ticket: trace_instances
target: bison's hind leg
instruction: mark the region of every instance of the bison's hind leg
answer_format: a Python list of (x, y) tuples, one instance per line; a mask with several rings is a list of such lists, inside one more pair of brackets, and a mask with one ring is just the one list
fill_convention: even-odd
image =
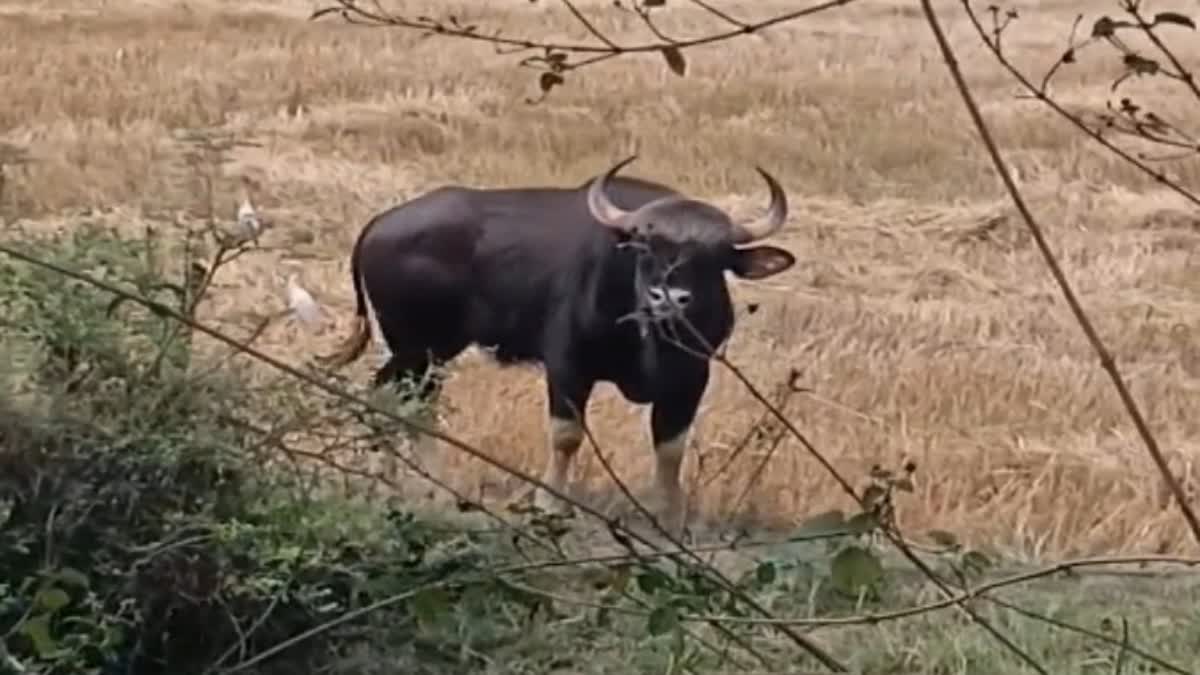
[[(442, 371), (445, 361), (435, 358), (428, 352), (424, 354), (409, 352), (392, 355), (375, 374), (373, 383), (377, 387), (390, 386), (402, 396), (403, 404), (396, 413), (429, 430), (440, 431), (439, 403), (443, 387), (444, 375)], [(442, 465), (438, 439), (428, 434), (411, 430), (406, 435), (411, 449), (410, 460), (425, 471), (438, 475)], [(395, 451), (390, 451), (387, 458), (386, 470), (393, 476), (398, 468)]]

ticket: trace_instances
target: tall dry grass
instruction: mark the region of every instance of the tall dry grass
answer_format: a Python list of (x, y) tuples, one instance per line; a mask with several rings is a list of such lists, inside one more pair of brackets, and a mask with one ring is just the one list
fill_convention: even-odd
[[(310, 4), (206, 2), (0, 2), (0, 141), (30, 149), (37, 161), (12, 171), (3, 208), (49, 227), (60, 227), (81, 209), (130, 225), (193, 206), (195, 185), (177, 175), (172, 132), (214, 126), (258, 139), (261, 147), (241, 149), (225, 170), (231, 183), (245, 176), (276, 225), (266, 236), (267, 251), (237, 261), (211, 313), (233, 323), (280, 301), (287, 267), (339, 317), (315, 338), (286, 326), (270, 329), (268, 348), (297, 359), (328, 350), (350, 317), (347, 250), (370, 214), (438, 184), (575, 184), (635, 147), (642, 157), (635, 171), (740, 209), (757, 208), (766, 198), (750, 166), (759, 162), (780, 176), (791, 195), (796, 216), (781, 241), (800, 257), (796, 268), (771, 284), (733, 284), (742, 313), (728, 355), (766, 389), (795, 369), (811, 393), (795, 396), (788, 411), (840, 470), (860, 478), (871, 465), (916, 461), (918, 491), (901, 503), (903, 525), (956, 531), (966, 538), (1040, 554), (1188, 548), (1186, 532), (1117, 400), (996, 182), (918, 12), (894, 0), (875, 0), (727, 45), (691, 53), (688, 77), (676, 78), (655, 58), (622, 60), (582, 72), (540, 107), (522, 103), (536, 89), (533, 75), (486, 46), (420, 39), (411, 33), (303, 21)], [(1189, 489), (1196, 489), (1200, 403), (1200, 223), (1184, 206), (1029, 103), (1024, 103), (972, 37), (954, 2), (945, 2), (951, 38), (1067, 269)], [(753, 486), (747, 485), (766, 449), (754, 442), (719, 481), (710, 477), (752, 425), (759, 407), (727, 373), (717, 373), (685, 471), (700, 519), (784, 528), (812, 512), (847, 506), (844, 496), (797, 444), (785, 443)], [(507, 370), (465, 357), (449, 387), (451, 432), (533, 472), (544, 458), (544, 393), (536, 370)], [(592, 403), (591, 422), (623, 477), (645, 476), (652, 462), (643, 415), (603, 387)], [(1051, 62), (1076, 11), (1095, 11), (1091, 2), (1039, 3), (1007, 45), (1027, 67)], [(483, 25), (586, 38), (558, 8), (428, 2), (425, 11), (458, 14)], [(1074, 106), (1101, 108), (1116, 59), (1089, 58), (1058, 81), (1059, 96)], [(451, 455), (444, 464), (448, 480), (468, 492), (500, 497), (520, 487), (466, 459)], [(637, 20), (592, 2), (588, 10), (608, 33), (639, 34)], [(598, 463), (585, 451), (578, 480), (601, 498), (613, 494)], [(676, 35), (703, 30), (709, 19), (679, 8), (663, 24)], [(782, 2), (726, 4), (744, 15), (765, 14)], [(1194, 165), (1176, 167), (1183, 181), (1200, 186)], [(219, 203), (232, 214), (238, 194), (228, 189)]]

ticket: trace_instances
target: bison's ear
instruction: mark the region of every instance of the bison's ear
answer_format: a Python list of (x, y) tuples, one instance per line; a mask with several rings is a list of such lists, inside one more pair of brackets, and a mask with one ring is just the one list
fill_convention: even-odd
[(756, 280), (766, 278), (784, 271), (793, 266), (796, 260), (792, 254), (784, 249), (772, 246), (757, 246), (753, 247), (735, 249), (730, 270), (738, 276), (747, 279)]

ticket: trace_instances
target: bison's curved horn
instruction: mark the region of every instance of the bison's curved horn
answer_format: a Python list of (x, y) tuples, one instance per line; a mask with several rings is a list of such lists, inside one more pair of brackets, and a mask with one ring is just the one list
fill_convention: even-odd
[(770, 173), (759, 167), (755, 167), (756, 171), (761, 175), (766, 182), (770, 193), (770, 203), (766, 214), (762, 216), (735, 225), (734, 241), (738, 244), (744, 244), (770, 236), (781, 228), (786, 221), (788, 214), (788, 204), (786, 194), (778, 182)]
[(624, 167), (636, 159), (636, 153), (616, 164), (605, 173), (593, 180), (588, 190), (587, 201), (590, 212), (595, 218), (608, 227), (620, 230), (627, 230), (629, 212), (619, 207), (608, 197), (606, 189), (609, 179)]

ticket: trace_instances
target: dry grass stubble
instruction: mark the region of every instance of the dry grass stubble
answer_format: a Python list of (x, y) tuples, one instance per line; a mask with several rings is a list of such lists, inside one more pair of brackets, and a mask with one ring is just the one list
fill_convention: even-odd
[[(4, 208), (56, 228), (80, 207), (101, 207), (128, 224), (196, 201), (172, 170), (171, 130), (211, 125), (255, 137), (263, 147), (241, 151), (227, 173), (255, 180), (259, 205), (280, 224), (265, 237), (270, 250), (239, 260), (219, 289), (211, 314), (229, 322), (281, 301), (283, 264), (300, 271), (302, 282), (337, 313), (337, 324), (314, 338), (285, 325), (268, 331), (267, 349), (297, 359), (328, 350), (347, 325), (352, 305), (346, 258), (354, 236), (371, 213), (444, 182), (501, 185), (580, 182), (634, 147), (642, 157), (635, 171), (744, 210), (766, 200), (750, 166), (759, 162), (779, 175), (791, 193), (795, 217), (781, 241), (799, 256), (798, 266), (772, 284), (734, 284), (742, 315), (728, 355), (767, 391), (795, 367), (812, 393), (795, 396), (789, 414), (838, 468), (857, 480), (873, 463), (892, 467), (911, 457), (920, 467), (918, 490), (900, 505), (905, 526), (952, 530), (967, 538), (1037, 554), (1194, 549), (1116, 398), (997, 185), (919, 15), (891, 0), (878, 0), (690, 56), (688, 77), (679, 80), (652, 59), (633, 59), (583, 72), (541, 107), (525, 106), (534, 78), (485, 46), (419, 39), (414, 34), (302, 21), (304, 10), (208, 1), (197, 3), (144, 2), (98, 13), (81, 3), (0, 2), (1, 140), (31, 149), (38, 162), (15, 173)], [(1197, 487), (1200, 304), (1200, 224), (1174, 199), (1101, 153), (1030, 104), (1014, 101), (1009, 84), (976, 45), (953, 2), (946, 2), (953, 40), (1063, 262), (1189, 489)], [(710, 519), (787, 527), (810, 513), (847, 505), (847, 500), (796, 443), (785, 442), (742, 504), (737, 502), (764, 451), (753, 446), (718, 481), (699, 474), (720, 465), (760, 411), (736, 380), (718, 369), (685, 470), (695, 509)], [(537, 370), (506, 370), (464, 358), (449, 388), (452, 433), (536, 474), (544, 461), (544, 394)], [(652, 461), (644, 419), (610, 388), (600, 388), (590, 411), (591, 424), (624, 478), (647, 475)], [(1048, 61), (1081, 3), (1062, 3), (1026, 10), (1035, 16), (1008, 43), (1030, 67)], [(427, 7), (492, 26), (545, 27), (582, 39), (563, 12), (458, 3)], [(1059, 89), (1072, 104), (1102, 106), (1113, 61), (1094, 56), (1064, 76)], [(445, 459), (446, 479), (470, 494), (501, 497), (519, 486), (457, 454)], [(578, 481), (592, 492), (613, 495), (607, 476), (585, 448)], [(680, 8), (663, 24), (677, 34), (699, 31), (708, 20)], [(638, 31), (635, 21), (597, 6), (596, 20), (606, 31)], [(1180, 178), (1198, 185), (1196, 167), (1184, 166)], [(220, 206), (234, 212), (236, 193), (228, 190)]]

